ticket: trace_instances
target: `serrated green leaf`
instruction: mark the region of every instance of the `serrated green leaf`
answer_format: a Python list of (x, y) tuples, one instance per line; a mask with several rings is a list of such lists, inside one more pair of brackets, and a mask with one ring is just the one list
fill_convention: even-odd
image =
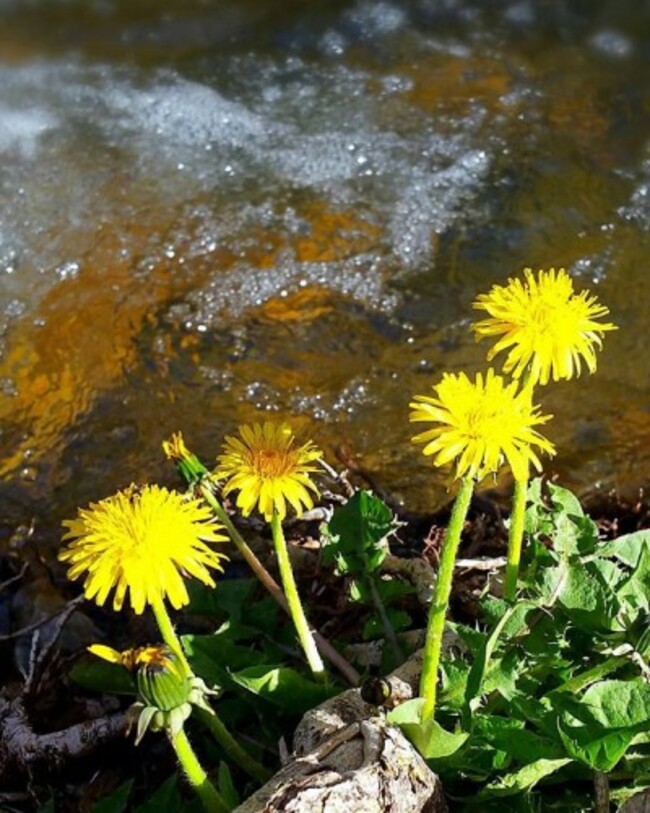
[(486, 796), (508, 796), (517, 794), (531, 789), (541, 780), (559, 770), (571, 762), (571, 758), (551, 759), (542, 758), (531, 763), (512, 773), (507, 774), (488, 784), (480, 794), (479, 798)]
[(192, 667), (201, 678), (211, 687), (228, 687), (233, 685), (231, 672), (248, 667), (258, 665), (264, 661), (265, 657), (264, 653), (251, 649), (250, 645), (240, 645), (232, 638), (236, 636), (236, 630), (225, 624), (217, 632), (210, 635), (182, 635), (182, 641)]
[(480, 697), (485, 691), (483, 684), (484, 678), (489, 667), (492, 655), (499, 641), (500, 636), (508, 637), (519, 634), (526, 626), (526, 618), (528, 614), (536, 606), (531, 602), (523, 601), (513, 606), (509, 606), (484, 643), (477, 653), (471, 668), (467, 683), (465, 699), (468, 715), (476, 708)]
[(617, 587), (616, 595), (627, 614), (628, 618), (633, 618), (638, 615), (639, 611), (643, 611), (647, 613), (650, 608), (650, 547), (643, 547), (640, 555), (632, 571)]
[(628, 534), (602, 544), (598, 551), (601, 556), (612, 556), (630, 567), (634, 567), (637, 563), (644, 550), (650, 549), (650, 530), (644, 530)]
[(564, 608), (570, 621), (578, 627), (586, 630), (593, 631), (600, 629), (610, 629), (618, 609), (615, 595), (607, 592), (595, 574), (591, 574), (579, 559), (572, 559), (569, 564), (557, 596), (558, 603)]
[(580, 539), (579, 529), (568, 515), (561, 513), (554, 516), (554, 525), (551, 537), (553, 550), (558, 554), (568, 556), (572, 556), (578, 553), (580, 549), (579, 541)]
[(440, 704), (445, 706), (448, 709), (456, 709), (461, 707), (464, 700), (468, 675), (470, 670), (470, 664), (462, 660), (455, 660), (443, 659), (440, 668), (441, 672), (440, 677)]
[(571, 491), (551, 482), (547, 482), (548, 489), (552, 504), (557, 509), (562, 509), (562, 512), (577, 517), (581, 517), (585, 515), (578, 499)]
[(642, 678), (638, 677), (630, 680), (605, 680), (591, 686), (586, 690), (580, 699), (580, 705), (588, 710), (587, 721), (594, 721), (604, 728), (610, 729), (637, 726), (650, 723), (650, 685)]
[(603, 585), (613, 591), (617, 591), (618, 585), (624, 581), (627, 577), (627, 572), (617, 564), (609, 559), (597, 557), (593, 557), (588, 560), (585, 565), (588, 571), (594, 573)]
[(324, 552), (324, 557), (339, 564), (342, 557), (345, 561), (344, 569), (346, 573), (367, 575), (377, 570), (387, 553), (387, 548), (382, 543), (392, 530), (393, 524), (393, 514), (384, 502), (367, 491), (358, 491), (342, 506), (336, 508), (326, 528)]
[(503, 751), (511, 756), (517, 764), (533, 763), (542, 759), (561, 759), (566, 756), (560, 744), (531, 730), (526, 721), (513, 718), (487, 714), (483, 714), (475, 716), (473, 734), (477, 733), (496, 749)]
[(254, 694), (264, 698), (278, 706), (297, 714), (301, 714), (336, 694), (339, 690), (333, 686), (320, 684), (308, 679), (289, 667), (261, 665), (248, 668), (231, 674), (233, 681)]
[(598, 736), (587, 735), (587, 740), (583, 728), (570, 726), (564, 721), (558, 721), (558, 731), (562, 741), (568, 753), (575, 759), (595, 770), (607, 773), (613, 769), (624, 755), (635, 736), (634, 732), (629, 730), (612, 731)]
[(650, 723), (650, 685), (642, 677), (629, 680), (604, 680), (590, 686), (580, 698), (569, 696), (565, 693), (551, 694), (548, 698), (554, 708), (559, 712), (558, 729), (567, 750), (575, 757), (596, 770), (608, 772), (616, 765), (636, 736), (637, 732), (645, 730)]
[(488, 694), (494, 691), (498, 692), (504, 699), (511, 699), (517, 692), (517, 678), (525, 666), (520, 652), (514, 649), (510, 649), (503, 655), (493, 657), (483, 679), (482, 692)]

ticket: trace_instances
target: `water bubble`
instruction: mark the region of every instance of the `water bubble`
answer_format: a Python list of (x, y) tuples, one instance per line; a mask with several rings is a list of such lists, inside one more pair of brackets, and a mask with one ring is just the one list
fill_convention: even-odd
[(17, 317), (22, 315), (26, 311), (26, 306), (25, 302), (19, 299), (13, 299), (6, 303), (4, 310), (5, 315), (9, 317)]
[(2, 377), (0, 380), (0, 391), (4, 395), (10, 397), (15, 397), (19, 394), (15, 383), (13, 379), (8, 377)]
[(79, 273), (80, 267), (79, 263), (74, 261), (69, 261), (58, 266), (55, 270), (56, 275), (62, 280), (73, 279), (77, 277)]
[(629, 39), (623, 33), (613, 30), (602, 30), (594, 35), (591, 39), (591, 44), (593, 49), (606, 56), (619, 59), (628, 57), (632, 53), (633, 47)]
[(20, 475), (21, 479), (27, 482), (34, 482), (38, 479), (39, 471), (38, 467), (34, 465), (24, 466), (20, 471)]

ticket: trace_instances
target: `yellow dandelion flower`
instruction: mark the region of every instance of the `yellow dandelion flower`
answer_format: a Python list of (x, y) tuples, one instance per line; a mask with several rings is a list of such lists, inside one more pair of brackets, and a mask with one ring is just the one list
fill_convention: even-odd
[(473, 307), (486, 312), (491, 316), (472, 325), (477, 340), (488, 337), (501, 337), (487, 354), (488, 362), (501, 351), (510, 348), (503, 370), (517, 378), (528, 368), (528, 381), (532, 384), (570, 378), (579, 375), (583, 361), (592, 374), (596, 369), (596, 346), (602, 347), (602, 336), (605, 331), (617, 329), (614, 324), (595, 321), (610, 312), (586, 291), (576, 294), (573, 289), (573, 281), (564, 269), (540, 270), (536, 279), (531, 268), (525, 268), (525, 282), (519, 279), (509, 279), (507, 286), (496, 285), (486, 294), (478, 295)]
[(416, 443), (425, 442), (424, 455), (434, 455), (434, 465), (442, 466), (456, 460), (456, 478), (471, 477), (479, 480), (491, 472), (496, 472), (506, 460), (511, 467), (515, 478), (521, 480), (526, 479), (530, 463), (541, 470), (541, 464), (532, 446), (552, 456), (555, 451), (553, 445), (533, 428), (550, 420), (551, 415), (540, 415), (530, 400), (530, 394), (524, 390), (517, 392), (518, 383), (514, 381), (508, 383), (490, 369), (485, 377), (478, 373), (474, 384), (465, 374), (444, 374), (441, 383), (433, 387), (436, 397), (416, 395), (411, 405), (411, 422), (431, 422), (439, 425), (411, 438)]
[(163, 645), (154, 645), (138, 647), (125, 650), (121, 652), (105, 645), (99, 644), (93, 644), (87, 648), (90, 653), (108, 662), (120, 665), (132, 673), (142, 666), (159, 668), (178, 672), (170, 649)]
[(224, 440), (223, 454), (218, 457), (218, 464), (215, 474), (218, 479), (224, 479), (223, 495), (238, 490), (237, 505), (247, 517), (256, 506), (269, 522), (275, 511), (282, 520), (286, 515), (288, 502), (299, 516), (306, 509), (313, 507), (314, 499), (311, 493), (319, 494), (309, 475), (318, 468), (310, 464), (322, 457), (322, 452), (310, 441), (300, 446), (294, 446), (294, 435), (288, 425), (263, 422), (239, 427), (240, 438), (228, 436)]
[(185, 444), (183, 436), (181, 432), (177, 432), (172, 434), (168, 441), (163, 441), (162, 446), (167, 458), (175, 462), (180, 462), (192, 456), (192, 453), (190, 452)]
[(175, 609), (188, 603), (189, 599), (184, 579), (189, 575), (214, 588), (215, 584), (208, 568), (222, 570), (221, 561), (225, 557), (211, 548), (205, 543), (224, 541), (228, 538), (219, 533), (220, 526), (213, 522), (211, 509), (198, 500), (187, 500), (177, 493), (155, 485), (140, 487), (132, 486), (85, 509), (80, 509), (77, 518), (63, 523), (68, 529), (62, 540), (69, 544), (59, 555), (60, 560), (69, 563), (68, 578), (74, 580), (84, 576), (84, 595), (102, 606), (114, 587), (113, 609), (118, 611), (122, 608), (127, 591), (130, 591), (130, 603), (136, 614), (141, 614), (145, 607), (166, 598)]

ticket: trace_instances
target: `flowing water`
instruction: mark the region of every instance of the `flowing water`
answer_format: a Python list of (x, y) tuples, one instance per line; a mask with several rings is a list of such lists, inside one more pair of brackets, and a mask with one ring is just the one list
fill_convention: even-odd
[(587, 287), (608, 305), (620, 330), (606, 335), (597, 374), (549, 386), (539, 394), (545, 411), (556, 415), (547, 432), (560, 451), (548, 469), (582, 494), (611, 489), (632, 490), (648, 481), (650, 426), (647, 332), (650, 292), (650, 9), (646, 2), (440, 0), (328, 2), (257, 0), (64, 0), (0, 0), (0, 464), (3, 537), (31, 520), (53, 529), (79, 505), (108, 495), (132, 481), (175, 482), (160, 443), (178, 428), (207, 463), (215, 458), (224, 434), (243, 421), (286, 418), (322, 446), (333, 463), (337, 446), (345, 445), (383, 486), (414, 509), (434, 508), (447, 498), (446, 483), (409, 440), (408, 403), (413, 393), (427, 393), (444, 370), (473, 372), (484, 367), (486, 347), (469, 333), (473, 297), (527, 267), (567, 267), (580, 289)]

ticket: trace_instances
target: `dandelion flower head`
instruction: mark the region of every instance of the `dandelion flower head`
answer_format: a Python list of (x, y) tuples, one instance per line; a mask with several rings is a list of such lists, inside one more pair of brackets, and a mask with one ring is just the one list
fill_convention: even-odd
[(189, 575), (214, 588), (215, 584), (209, 569), (222, 570), (221, 562), (224, 556), (211, 548), (208, 543), (224, 541), (228, 538), (218, 532), (221, 528), (212, 519), (212, 511), (200, 501), (186, 499), (176, 492), (154, 485), (139, 487), (132, 485), (113, 496), (79, 510), (77, 518), (62, 523), (68, 529), (63, 538), (68, 546), (59, 553), (59, 559), (69, 564), (68, 579), (84, 578), (84, 595), (101, 606), (105, 603), (111, 590), (115, 590), (112, 605), (115, 611), (121, 610), (128, 591), (131, 607), (139, 615), (148, 606), (166, 598), (176, 610), (189, 602), (185, 579)]
[(423, 454), (432, 456), (435, 466), (443, 466), (454, 461), (456, 478), (471, 477), (479, 480), (491, 472), (496, 472), (505, 461), (510, 465), (515, 479), (526, 480), (530, 463), (539, 470), (542, 465), (533, 447), (550, 455), (554, 454), (554, 446), (533, 427), (546, 423), (552, 416), (539, 414), (536, 407), (531, 404), (529, 391), (518, 391), (517, 381), (507, 382), (490, 368), (485, 377), (479, 372), (474, 383), (464, 374), (444, 374), (441, 382), (434, 387), (435, 397), (416, 395), (411, 405), (410, 422), (429, 422), (436, 425), (413, 437), (413, 442), (424, 443)]
[(131, 672), (135, 672), (141, 667), (165, 669), (178, 672), (172, 653), (167, 646), (161, 645), (154, 645), (131, 648), (120, 652), (108, 646), (101, 644), (93, 644), (87, 648), (92, 654), (108, 662), (120, 665)]
[(573, 289), (573, 281), (564, 269), (539, 270), (537, 278), (529, 267), (524, 270), (525, 280), (511, 278), (506, 286), (494, 285), (488, 294), (480, 294), (472, 307), (486, 311), (490, 317), (473, 324), (476, 339), (500, 337), (488, 354), (488, 362), (503, 350), (509, 350), (504, 366), (504, 372), (519, 378), (527, 368), (528, 382), (544, 384), (551, 380), (569, 379), (580, 374), (582, 363), (593, 373), (597, 369), (596, 346), (601, 347), (603, 332), (616, 329), (614, 324), (596, 321), (610, 312), (586, 291), (576, 294)]
[(322, 457), (322, 452), (310, 441), (302, 445), (296, 445), (293, 433), (288, 425), (266, 422), (240, 426), (239, 437), (226, 436), (215, 474), (218, 479), (224, 480), (223, 495), (239, 490), (236, 503), (246, 517), (256, 506), (269, 522), (276, 512), (281, 520), (286, 516), (288, 502), (299, 516), (304, 510), (312, 508), (318, 491), (309, 474), (318, 470), (313, 463)]

